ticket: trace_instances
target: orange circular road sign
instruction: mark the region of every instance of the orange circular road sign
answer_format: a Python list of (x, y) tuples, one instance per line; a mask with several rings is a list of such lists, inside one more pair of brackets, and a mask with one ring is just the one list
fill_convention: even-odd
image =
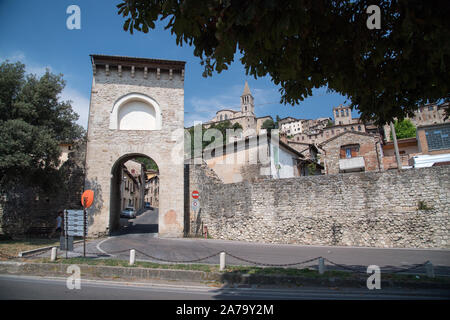
[(81, 202), (84, 208), (88, 208), (92, 205), (94, 198), (94, 194), (93, 190), (88, 190), (84, 191), (81, 198)]

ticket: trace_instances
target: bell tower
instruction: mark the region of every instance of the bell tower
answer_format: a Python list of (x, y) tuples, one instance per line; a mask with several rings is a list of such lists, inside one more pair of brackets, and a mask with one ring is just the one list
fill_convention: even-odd
[(241, 96), (241, 111), (243, 116), (254, 116), (254, 99), (250, 91), (248, 84), (246, 80), (243, 93)]

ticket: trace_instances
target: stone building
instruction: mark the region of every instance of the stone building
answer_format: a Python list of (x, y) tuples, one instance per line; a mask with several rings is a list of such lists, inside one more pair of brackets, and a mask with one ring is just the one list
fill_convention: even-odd
[(430, 125), (425, 125), (417, 127), (417, 137), (419, 152), (425, 155), (430, 155), (445, 154), (450, 153), (450, 123), (446, 123)]
[(321, 143), (320, 146), (324, 152), (323, 155), (325, 174), (333, 174), (349, 172), (366, 171), (378, 171), (382, 170), (382, 153), (380, 141), (380, 138), (366, 133), (351, 131), (346, 131), (328, 140)]
[[(397, 142), (399, 150), (400, 159), (402, 164), (402, 168), (405, 168), (409, 166), (409, 162), (411, 158), (419, 154), (418, 142), (416, 138), (407, 138), (403, 139), (398, 139)], [(387, 142), (383, 143), (382, 147), (383, 153), (383, 158), (382, 158), (384, 170), (394, 169), (398, 169), (395, 153), (394, 144), (392, 140)]]
[(149, 203), (151, 207), (156, 208), (160, 207), (159, 206), (159, 179), (158, 175), (155, 175), (148, 180), (147, 179), (146, 186), (146, 191), (145, 202)]
[(358, 118), (352, 118), (351, 111), (351, 107), (340, 105), (333, 108), (333, 112), (334, 122), (330, 118), (304, 119), (295, 119), (290, 117), (282, 120), (280, 127), (280, 132), (286, 133), (290, 141), (307, 144), (319, 144), (346, 131), (352, 131), (365, 133), (369, 133), (374, 135), (378, 135), (378, 127), (372, 124), (364, 123)]
[(204, 126), (207, 128), (214, 124), (226, 121), (230, 121), (232, 125), (236, 123), (240, 124), (242, 128), (244, 137), (261, 133), (261, 128), (263, 124), (266, 120), (273, 120), (271, 116), (256, 117), (255, 112), (255, 108), (254, 99), (246, 80), (243, 92), (241, 96), (240, 103), (241, 108), (239, 111), (235, 110), (228, 109), (224, 109), (217, 111), (216, 116), (211, 120), (205, 123)]
[(183, 155), (172, 151), (179, 145), (184, 146), (183, 136), (175, 134), (184, 130), (184, 84), (185, 62), (179, 61), (100, 55), (91, 55), (93, 76), (88, 127), (88, 137), (86, 161), (86, 188), (94, 190), (94, 204), (89, 210), (89, 236), (99, 236), (107, 234), (119, 227), (121, 203), (120, 192), (122, 164), (136, 157), (148, 157), (154, 160), (159, 169), (160, 196), (159, 201), (159, 237), (182, 237), (184, 225), (184, 178)]
[[(413, 123), (416, 128), (420, 127), (446, 123), (450, 123), (450, 118), (446, 119), (445, 116), (445, 109), (449, 107), (449, 103), (436, 104), (429, 104), (419, 107), (417, 111), (415, 112), (413, 117), (405, 117)], [(390, 126), (391, 125), (387, 124), (383, 126), (384, 133), (384, 137), (386, 141), (391, 141), (390, 135), (391, 133)]]
[(282, 141), (275, 139), (268, 134), (263, 134), (258, 136), (253, 136), (240, 140), (229, 143), (221, 147), (211, 148), (206, 148), (203, 153), (203, 158), (208, 167), (211, 168), (224, 183), (234, 183), (244, 181), (255, 181), (263, 179), (270, 179), (289, 178), (301, 175), (301, 170), (305, 157), (299, 152)]
[(145, 185), (146, 175), (145, 177), (144, 167), (141, 163), (131, 160), (129, 160), (122, 165), (122, 177), (121, 188), (122, 210), (126, 207), (133, 207), (138, 213), (142, 210), (144, 206)]

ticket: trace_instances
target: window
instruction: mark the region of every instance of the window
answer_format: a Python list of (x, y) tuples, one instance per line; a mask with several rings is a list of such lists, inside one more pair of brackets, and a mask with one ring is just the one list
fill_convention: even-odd
[(228, 118), (226, 114), (225, 115), (225, 120), (227, 120), (227, 118)]
[(425, 129), (425, 133), (429, 151), (430, 150), (435, 150), (450, 149), (450, 137), (449, 139), (450, 131), (450, 126), (445, 126), (447, 127), (443, 127), (440, 129)]
[(361, 126), (358, 126), (358, 131), (361, 131)]
[(350, 148), (346, 148), (345, 150), (346, 154), (346, 158), (351, 158), (351, 149)]
[(343, 145), (345, 146), (341, 146), (340, 154), (340, 158), (342, 159), (356, 157), (358, 156), (359, 149), (359, 145)]
[(344, 110), (346, 111), (346, 115), (348, 118), (348, 109)]
[(351, 129), (353, 131), (356, 129), (352, 126)]
[(433, 106), (429, 106), (428, 109), (429, 111), (433, 111), (434, 107)]
[(220, 115), (220, 121), (224, 120), (223, 119), (223, 117), (224, 116)]
[(342, 117), (346, 116), (344, 114), (344, 110), (341, 110), (341, 117)]

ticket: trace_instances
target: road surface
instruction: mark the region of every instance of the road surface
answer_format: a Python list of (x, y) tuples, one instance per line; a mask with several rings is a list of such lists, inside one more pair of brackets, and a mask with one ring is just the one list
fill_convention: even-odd
[(81, 299), (86, 300), (109, 299), (134, 300), (232, 300), (274, 300), (325, 299), (329, 300), (340, 299), (403, 299), (407, 300), (418, 299), (449, 300), (448, 291), (442, 290), (383, 289), (377, 290), (355, 289), (317, 288), (284, 289), (250, 288), (213, 288), (205, 286), (187, 286), (147, 283), (131, 283), (106, 281), (82, 280), (80, 289), (69, 290), (66, 285), (66, 278), (43, 278), (39, 277), (0, 275), (0, 300), (25, 299), (38, 299), (43, 300), (47, 299), (64, 300)]
[[(137, 260), (149, 260), (161, 262), (150, 257), (171, 261), (183, 261), (199, 259), (224, 251), (237, 257), (263, 264), (289, 264), (303, 261), (321, 256), (341, 265), (365, 272), (368, 265), (376, 265), (380, 267), (382, 272), (392, 271), (413, 267), (428, 261), (433, 263), (437, 275), (450, 275), (450, 250), (418, 249), (400, 249), (353, 247), (290, 245), (254, 243), (222, 240), (184, 238), (176, 239), (158, 238), (157, 233), (158, 213), (157, 209), (146, 211), (135, 219), (129, 221), (122, 219), (122, 223), (128, 225), (113, 236), (106, 239), (95, 240), (87, 243), (87, 251), (92, 255), (102, 255), (107, 258), (110, 253), (114, 258), (129, 259), (129, 249), (133, 248), (147, 255), (137, 253)], [(227, 256), (226, 262), (230, 265), (252, 265), (247, 262)], [(206, 259), (197, 263), (206, 263), (219, 264), (219, 255)], [(420, 267), (405, 273), (412, 273), (425, 274), (425, 267)], [(307, 264), (300, 264), (292, 267), (317, 266), (317, 261)], [(336, 266), (327, 262), (327, 267), (331, 269), (343, 269), (342, 267)], [(76, 249), (77, 253), (71, 255), (78, 255), (82, 250), (80, 243)]]

